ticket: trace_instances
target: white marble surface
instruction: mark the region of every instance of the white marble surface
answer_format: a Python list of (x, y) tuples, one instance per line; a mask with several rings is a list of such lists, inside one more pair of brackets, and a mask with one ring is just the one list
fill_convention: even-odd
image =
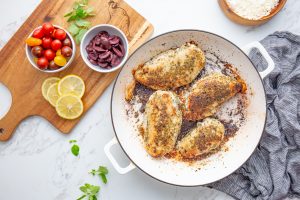
[[(112, 88), (111, 85), (93, 107), (69, 135), (63, 135), (42, 118), (36, 117), (31, 117), (20, 124), (11, 140), (0, 144), (0, 200), (17, 200), (21, 199), (36, 200), (40, 199), (49, 200), (63, 200), (76, 199), (80, 194), (78, 187), (86, 182), (101, 185), (100, 199), (112, 200), (119, 199), (161, 199), (192, 200), (233, 199), (223, 193), (202, 187), (190, 188), (184, 188), (167, 185), (152, 179), (139, 170), (135, 170), (126, 175), (120, 175), (114, 170), (104, 154), (103, 147), (114, 135), (109, 114), (110, 95)], [(220, 10), (216, 0), (192, 0), (178, 1), (168, 0), (160, 1), (156, 0), (152, 1), (142, 0), (138, 1), (132, 0), (126, 1), (146, 17), (155, 27), (154, 36), (171, 30), (185, 28), (201, 29), (219, 34), (242, 46), (252, 41), (261, 39), (270, 33), (279, 30), (287, 30), (299, 34), (300, 30), (298, 23), (300, 12), (300, 1), (294, 0), (289, 0), (283, 11), (267, 24), (254, 28), (240, 26), (229, 21)], [(1, 6), (0, 31), (0, 47), (2, 47), (34, 9), (40, 0), (12, 0), (8, 1), (0, 0)], [(109, 183), (103, 187), (98, 177), (93, 177), (87, 172), (100, 165), (107, 165), (110, 171), (108, 177)], [(79, 158), (75, 157), (70, 153), (69, 139), (77, 139), (81, 149)], [(129, 161), (117, 146), (114, 151), (121, 163), (126, 165)], [(0, 99), (4, 96), (1, 92)]]

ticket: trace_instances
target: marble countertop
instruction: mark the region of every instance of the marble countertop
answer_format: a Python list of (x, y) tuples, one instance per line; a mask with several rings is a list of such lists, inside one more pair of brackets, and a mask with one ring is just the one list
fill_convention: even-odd
[[(14, 135), (8, 142), (0, 143), (0, 200), (17, 200), (22, 199), (35, 200), (39, 199), (50, 200), (64, 200), (75, 199), (80, 196), (79, 186), (87, 182), (96, 185), (101, 185), (100, 199), (112, 200), (119, 199), (136, 199), (193, 200), (233, 199), (225, 194), (205, 187), (185, 188), (172, 186), (156, 181), (137, 169), (125, 175), (119, 175), (113, 168), (104, 154), (103, 146), (113, 138), (114, 134), (110, 120), (109, 105), (112, 86), (110, 86), (85, 116), (71, 134), (63, 135), (53, 127), (45, 120), (39, 117), (31, 117), (22, 122), (17, 129)], [(153, 36), (176, 29), (188, 28), (199, 29), (213, 32), (223, 36), (240, 46), (256, 40), (260, 40), (272, 32), (286, 30), (300, 35), (300, 28), (298, 24), (300, 13), (300, 1), (294, 0), (289, 0), (283, 10), (268, 23), (259, 27), (246, 27), (234, 24), (225, 17), (219, 8), (216, 0), (212, 1), (208, 0), (202, 1), (194, 0), (180, 1), (166, 0), (162, 1), (132, 0), (126, 0), (129, 4), (148, 19), (156, 27)], [(41, 0), (11, 0), (1, 5), (0, 34), (0, 47), (3, 47), (18, 28), (38, 4)], [(100, 165), (109, 167), (108, 184), (104, 186), (97, 177), (93, 177), (87, 173)], [(69, 139), (76, 139), (81, 148), (79, 157), (73, 156), (70, 152)], [(113, 152), (121, 163), (125, 166), (129, 161), (119, 147), (115, 147)], [(10, 8), (14, 8), (13, 13)], [(1, 92), (0, 100), (3, 96)]]

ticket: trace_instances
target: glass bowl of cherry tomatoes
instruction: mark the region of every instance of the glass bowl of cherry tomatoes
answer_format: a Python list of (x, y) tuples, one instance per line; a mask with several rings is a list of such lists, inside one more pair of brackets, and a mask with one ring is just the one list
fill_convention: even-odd
[(41, 71), (48, 73), (54, 73), (59, 72), (67, 68), (71, 63), (75, 57), (76, 47), (74, 40), (71, 35), (66, 30), (59, 26), (46, 22), (41, 26), (37, 27), (30, 35), (26, 40), (26, 54), (29, 61), (33, 67)]

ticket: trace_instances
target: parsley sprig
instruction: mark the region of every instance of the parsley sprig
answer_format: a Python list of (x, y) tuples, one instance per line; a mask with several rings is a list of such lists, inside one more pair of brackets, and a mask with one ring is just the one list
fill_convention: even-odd
[(99, 175), (99, 176), (102, 180), (105, 185), (107, 182), (107, 180), (106, 175), (108, 174), (108, 170), (107, 168), (103, 166), (99, 166), (99, 168), (97, 170), (93, 169), (92, 170), (90, 173), (95, 176), (95, 175)]
[(64, 15), (64, 17), (66, 17), (68, 22), (72, 22), (71, 23), (68, 29), (68, 30), (72, 35), (75, 39), (76, 43), (80, 44), (79, 43), (81, 42), (82, 38), (89, 28), (91, 24), (89, 21), (85, 20), (87, 18), (96, 15), (93, 13), (94, 9), (93, 8), (88, 6), (88, 0), (79, 0), (81, 1), (77, 1), (74, 3), (72, 11), (71, 11)]
[[(92, 200), (97, 200), (97, 196), (100, 190), (100, 186), (97, 186), (86, 183), (87, 184), (85, 184), (79, 188), (83, 193), (84, 194), (77, 199), (78, 200), (83, 200), (81, 199)], [(104, 183), (105, 183), (106, 185), (107, 181), (106, 175), (108, 174), (108, 170), (107, 168), (103, 166), (99, 166), (97, 170), (93, 169), (92, 170), (90, 173), (93, 175), (99, 175)]]
[(85, 199), (90, 200), (97, 200), (97, 196), (100, 190), (100, 186), (90, 185), (92, 184), (85, 183), (84, 185), (80, 187), (80, 189), (83, 193), (83, 195), (76, 200), (80, 200)]
[(71, 151), (73, 155), (78, 156), (79, 155), (80, 147), (76, 144), (74, 144), (78, 141), (74, 140), (70, 140), (69, 143), (72, 144), (73, 144), (71, 148)]

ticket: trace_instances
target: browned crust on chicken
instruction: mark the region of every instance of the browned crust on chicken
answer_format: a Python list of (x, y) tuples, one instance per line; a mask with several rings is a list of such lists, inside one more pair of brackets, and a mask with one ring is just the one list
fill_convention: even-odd
[(126, 86), (125, 91), (125, 100), (127, 101), (131, 101), (134, 95), (134, 90), (136, 85), (136, 81), (134, 80), (132, 81)]
[(182, 157), (190, 159), (195, 158), (200, 155), (209, 153), (213, 150), (220, 146), (221, 143), (224, 137), (225, 129), (223, 124), (216, 119), (211, 118), (207, 118), (202, 122), (198, 123), (196, 128), (192, 129), (181, 141), (179, 141), (176, 147)]
[(144, 64), (137, 67), (137, 69), (133, 70), (133, 75), (136, 80), (142, 84), (150, 88), (157, 90), (163, 90), (174, 89), (187, 84), (191, 83), (197, 76), (203, 68), (205, 63), (205, 56), (202, 50), (194, 44), (188, 43), (176, 49), (171, 49), (160, 54), (154, 57), (149, 61)]
[(178, 99), (176, 95), (171, 92), (163, 91), (157, 91), (152, 94), (148, 102), (147, 102), (145, 111), (146, 113), (145, 130), (144, 135), (145, 147), (147, 151), (151, 156), (156, 157), (160, 157), (170, 152), (175, 146), (176, 140), (178, 135), (180, 131), (182, 120), (182, 115), (180, 110), (178, 106)]
[(219, 106), (234, 96), (239, 92), (240, 92), (242, 88), (242, 84), (235, 79), (231, 77), (224, 75), (220, 73), (214, 73), (203, 78), (197, 81), (192, 87), (190, 92), (187, 97), (186, 102), (186, 109), (184, 112), (184, 118), (190, 120), (200, 120), (205, 118), (211, 116), (216, 113)]

